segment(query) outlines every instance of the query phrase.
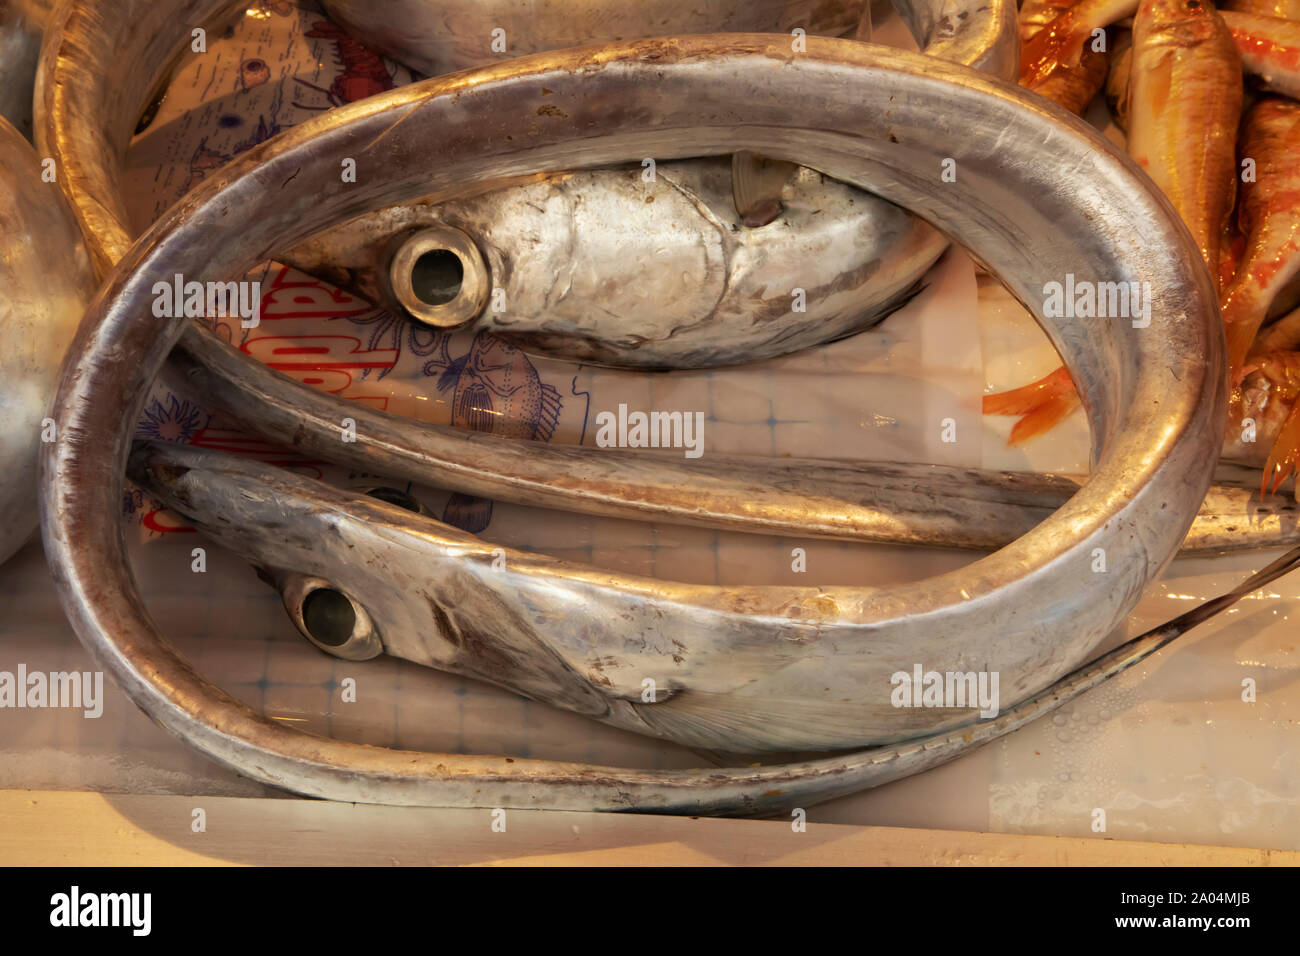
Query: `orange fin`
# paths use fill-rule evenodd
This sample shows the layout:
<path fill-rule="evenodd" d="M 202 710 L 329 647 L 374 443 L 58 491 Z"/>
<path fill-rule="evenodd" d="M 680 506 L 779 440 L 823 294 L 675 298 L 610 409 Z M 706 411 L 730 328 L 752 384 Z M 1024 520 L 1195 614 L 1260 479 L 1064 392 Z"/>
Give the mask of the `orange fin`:
<path fill-rule="evenodd" d="M 1231 384 L 1234 388 L 1239 385 L 1249 371 L 1245 364 L 1259 328 L 1258 323 L 1225 321 L 1224 325 L 1227 340 L 1229 365 L 1231 374 Z"/>
<path fill-rule="evenodd" d="M 1296 466 L 1300 458 L 1300 403 L 1296 403 L 1290 411 L 1275 441 L 1265 465 L 1261 481 L 1261 495 L 1270 491 L 1275 493 L 1278 487 L 1292 474 L 1296 472 Z"/>
<path fill-rule="evenodd" d="M 1009 391 L 987 395 L 983 399 L 983 413 L 987 415 L 1017 415 L 1021 416 L 1012 429 L 1007 444 L 1015 446 L 1047 432 L 1067 417 L 1081 403 L 1067 369 L 1061 367 L 1040 380 Z"/>
<path fill-rule="evenodd" d="M 1003 392 L 984 395 L 983 400 L 983 415 L 1022 415 L 1033 411 L 1049 398 L 1055 397 L 1074 392 L 1074 386 L 1066 369 L 1062 366 L 1043 378 L 1029 384 Z"/>
<path fill-rule="evenodd" d="M 1081 404 L 1077 394 L 1072 392 L 1067 395 L 1057 395 L 1046 400 L 1039 406 L 1019 419 L 1013 427 L 1008 440 L 1009 447 L 1019 445 L 1050 430 L 1070 415 Z"/>

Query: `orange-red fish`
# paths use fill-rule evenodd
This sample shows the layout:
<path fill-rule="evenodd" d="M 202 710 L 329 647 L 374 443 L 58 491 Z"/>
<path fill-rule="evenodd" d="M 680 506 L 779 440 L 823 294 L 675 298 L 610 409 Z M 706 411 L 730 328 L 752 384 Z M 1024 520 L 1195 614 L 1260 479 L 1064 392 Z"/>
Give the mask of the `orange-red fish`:
<path fill-rule="evenodd" d="M 1273 492 L 1295 471 L 1300 460 L 1300 351 L 1277 351 L 1258 355 L 1252 361 L 1252 368 L 1233 394 L 1223 451 L 1223 457 L 1251 465 L 1262 465 L 1261 494 Z"/>
<path fill-rule="evenodd" d="M 1114 40 L 1109 59 L 1108 74 L 1105 83 L 1105 92 L 1107 101 L 1116 124 L 1123 130 L 1127 130 L 1128 122 L 1129 87 L 1131 75 L 1132 53 L 1132 33 L 1128 30 L 1119 30 Z"/>
<path fill-rule="evenodd" d="M 1229 0 L 1219 6 L 1221 11 L 1226 10 L 1278 17 L 1294 20 L 1300 20 L 1300 0 Z"/>
<path fill-rule="evenodd" d="M 1300 97 L 1300 22 L 1277 17 L 1224 10 L 1222 16 L 1231 33 L 1240 53 L 1244 71 L 1260 79 L 1266 88 L 1295 98 Z"/>
<path fill-rule="evenodd" d="M 1300 272 L 1300 122 L 1300 104 L 1282 97 L 1269 97 L 1253 105 L 1243 125 L 1241 152 L 1243 159 L 1253 161 L 1253 174 L 1245 177 L 1238 218 L 1246 243 L 1242 260 L 1221 298 L 1234 384 L 1245 374 L 1247 355 L 1279 291 Z"/>
<path fill-rule="evenodd" d="M 1233 206 L 1236 166 L 1235 142 L 1243 95 L 1240 58 L 1226 25 L 1208 0 L 1141 0 L 1134 19 L 1128 117 L 1128 152 L 1169 198 L 1188 227 L 1213 277 L 1220 277 L 1220 248 Z M 983 406 L 985 414 L 1022 414 L 1012 432 L 1011 444 L 1022 442 L 1051 428 L 1077 407 L 1079 399 L 1063 367 L 1037 382 L 1008 392 L 985 396 Z M 1122 18 L 1124 6 L 1117 0 L 1085 0 L 1038 33 L 1025 48 L 1038 44 L 1046 51 L 1051 31 L 1067 17 L 1079 18 L 1061 29 L 1061 37 L 1075 33 L 1104 14 Z M 1049 77 L 1042 70 L 1041 56 L 1022 67 L 1022 75 Z"/>
<path fill-rule="evenodd" d="M 1021 42 L 1025 43 L 1044 27 L 1061 15 L 1064 11 L 1077 4 L 1080 0 L 1026 0 L 1019 8 L 1018 20 Z"/>
<path fill-rule="evenodd" d="M 1106 78 L 1106 27 L 1132 14 L 1137 4 L 1136 0 L 1080 0 L 1050 20 L 1048 10 L 1035 14 L 1048 22 L 1035 30 L 1022 19 L 1022 37 L 1026 37 L 1021 54 L 1020 85 L 1052 100 L 1075 113 L 1082 111 L 1101 88 Z"/>
<path fill-rule="evenodd" d="M 1192 234 L 1212 275 L 1219 276 L 1219 244 L 1233 207 L 1236 166 L 1235 144 L 1243 97 L 1241 63 L 1234 42 L 1221 16 L 1207 0 L 1143 0 L 1134 21 L 1132 72 L 1130 82 L 1128 152 L 1172 202 Z"/>

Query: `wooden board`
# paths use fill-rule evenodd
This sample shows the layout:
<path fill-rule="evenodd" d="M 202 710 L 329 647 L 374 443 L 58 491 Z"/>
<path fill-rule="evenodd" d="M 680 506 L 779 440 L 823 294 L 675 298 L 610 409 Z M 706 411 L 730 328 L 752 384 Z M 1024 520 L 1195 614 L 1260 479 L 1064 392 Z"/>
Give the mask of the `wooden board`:
<path fill-rule="evenodd" d="M 295 799 L 219 798 L 0 790 L 0 865 L 418 865 L 441 864 L 470 865 L 1063 865 L 1086 866 L 1163 865 L 1300 865 L 1300 852 L 1282 851 L 919 829 L 812 824 L 799 833 L 787 821 L 752 821 L 518 810 L 505 811 L 505 832 L 493 831 L 494 811 L 380 807 Z M 206 830 L 195 833 L 196 810 L 202 810 Z"/>

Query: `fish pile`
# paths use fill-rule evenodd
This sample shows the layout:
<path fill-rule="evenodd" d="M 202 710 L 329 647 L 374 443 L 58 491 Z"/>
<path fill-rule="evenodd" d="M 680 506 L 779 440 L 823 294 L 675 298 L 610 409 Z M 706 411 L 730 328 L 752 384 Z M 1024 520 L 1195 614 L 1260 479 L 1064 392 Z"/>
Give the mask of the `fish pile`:
<path fill-rule="evenodd" d="M 1261 490 L 1276 491 L 1300 463 L 1300 202 L 1300 172 L 1294 158 L 1300 142 L 1300 0 L 1229 0 L 1219 9 L 1209 0 L 1025 0 L 1019 13 L 1022 47 L 1020 85 L 1081 116 L 1104 97 L 1114 124 L 1126 135 L 1128 154 L 1160 187 L 1188 228 L 1217 283 L 1230 363 L 1231 386 L 1223 458 L 1263 469 Z M 1079 396 L 1063 366 L 1038 381 L 1004 392 L 986 395 L 982 407 L 986 415 L 1018 416 L 1008 443 L 1020 444 L 1048 431 L 1079 406 Z"/>

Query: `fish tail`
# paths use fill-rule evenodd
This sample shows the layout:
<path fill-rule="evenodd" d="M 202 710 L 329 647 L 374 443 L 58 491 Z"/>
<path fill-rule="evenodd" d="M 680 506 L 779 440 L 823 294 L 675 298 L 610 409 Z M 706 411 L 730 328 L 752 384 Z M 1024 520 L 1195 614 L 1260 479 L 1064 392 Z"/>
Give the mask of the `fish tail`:
<path fill-rule="evenodd" d="M 985 415 L 1021 415 L 1013 427 L 1007 445 L 1015 446 L 1047 432 L 1067 417 L 1081 402 L 1067 370 L 1061 367 L 1044 377 L 1024 386 L 1004 392 L 984 396 L 982 410 Z"/>
<path fill-rule="evenodd" d="M 1222 310 L 1232 386 L 1239 385 L 1246 372 L 1245 363 L 1264 319 L 1264 312 L 1257 307 L 1243 307 L 1244 293 L 1230 289 L 1224 296 Z"/>
<path fill-rule="evenodd" d="M 1026 385 L 1003 392 L 984 395 L 982 411 L 986 415 L 1021 415 L 1031 412 L 1047 399 L 1062 394 L 1075 391 L 1067 370 L 1062 366 L 1040 379 Z"/>
<path fill-rule="evenodd" d="M 1276 492 L 1279 486 L 1296 471 L 1297 461 L 1300 461 L 1300 403 L 1296 403 L 1291 409 L 1274 443 L 1266 462 L 1261 480 L 1261 496 L 1269 491 Z"/>
<path fill-rule="evenodd" d="M 1065 395 L 1054 396 L 1046 400 L 1039 406 L 1019 419 L 1013 427 L 1008 439 L 1008 446 L 1016 446 L 1024 443 L 1049 431 L 1070 415 L 1081 404 L 1077 393 L 1072 392 Z"/>

